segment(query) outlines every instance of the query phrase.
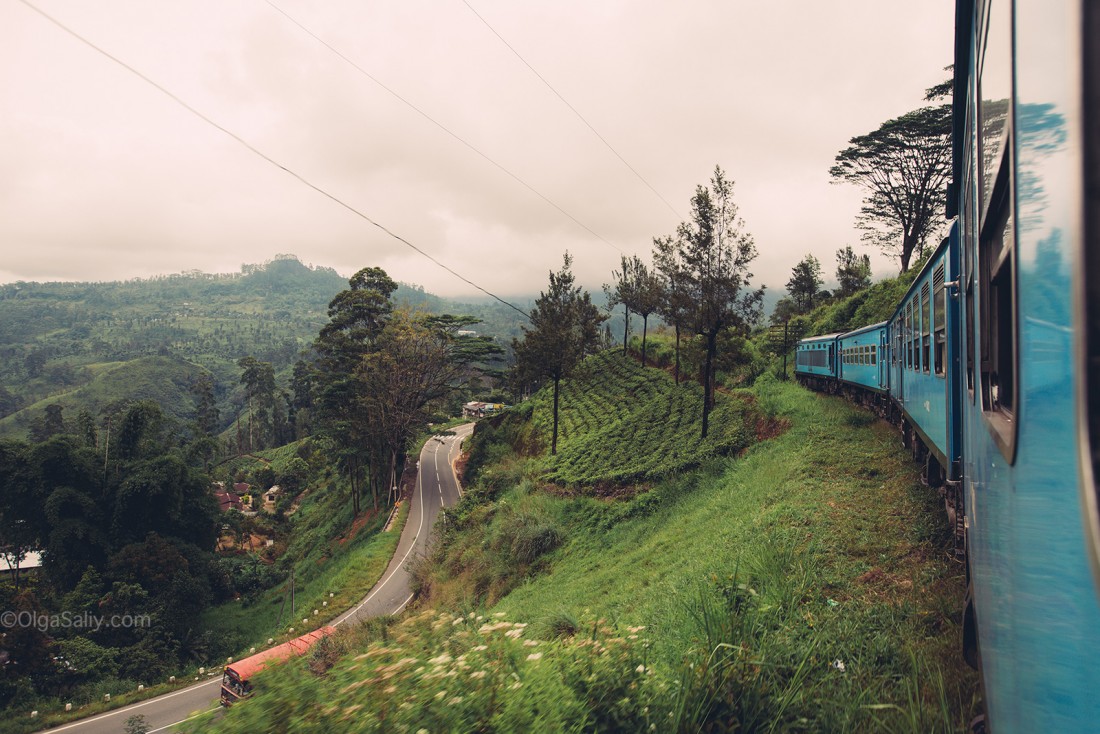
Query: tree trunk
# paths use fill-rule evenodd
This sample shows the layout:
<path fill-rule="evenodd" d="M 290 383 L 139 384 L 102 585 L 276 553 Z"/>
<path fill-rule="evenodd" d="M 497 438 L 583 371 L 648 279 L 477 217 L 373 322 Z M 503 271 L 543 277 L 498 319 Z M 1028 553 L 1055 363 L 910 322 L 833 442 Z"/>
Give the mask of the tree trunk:
<path fill-rule="evenodd" d="M 628 352 L 629 320 L 630 312 L 628 308 L 624 306 L 625 315 L 624 320 L 624 338 L 623 343 L 625 356 Z"/>
<path fill-rule="evenodd" d="M 900 257 L 901 273 L 906 272 L 909 268 L 910 263 L 917 244 L 916 238 L 912 234 L 903 235 L 902 250 Z"/>
<path fill-rule="evenodd" d="M 359 507 L 358 490 L 356 484 L 356 474 L 355 461 L 352 457 L 348 459 L 349 482 L 353 512 L 353 518 L 357 516 L 359 512 Z"/>
<path fill-rule="evenodd" d="M 679 385 L 680 379 L 680 327 L 679 323 L 674 323 L 675 333 L 675 366 L 674 370 L 675 384 Z"/>
<path fill-rule="evenodd" d="M 709 416 L 712 405 L 713 391 L 713 373 L 714 359 L 716 354 L 717 332 L 713 330 L 707 333 L 707 347 L 704 371 L 704 399 L 702 421 L 701 438 L 705 439 L 708 435 L 709 423 Z"/>
<path fill-rule="evenodd" d="M 644 369 L 646 366 L 646 345 L 647 329 L 648 313 L 643 316 L 643 329 L 642 352 L 642 363 Z"/>
<path fill-rule="evenodd" d="M 558 434 L 558 420 L 559 398 L 559 386 L 560 378 L 555 376 L 554 381 L 553 406 L 553 422 L 552 445 L 551 456 L 556 455 L 556 451 Z"/>

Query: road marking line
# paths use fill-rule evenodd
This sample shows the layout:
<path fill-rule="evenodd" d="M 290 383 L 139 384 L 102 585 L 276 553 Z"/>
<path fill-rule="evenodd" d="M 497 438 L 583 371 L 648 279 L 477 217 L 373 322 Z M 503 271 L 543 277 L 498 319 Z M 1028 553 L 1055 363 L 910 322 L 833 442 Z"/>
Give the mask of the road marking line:
<path fill-rule="evenodd" d="M 413 598 L 415 594 L 411 593 L 395 610 L 392 614 L 395 615 L 401 612 L 405 607 Z"/>
<path fill-rule="evenodd" d="M 220 706 L 195 714 L 184 719 L 156 729 L 149 730 L 146 734 L 154 734 L 157 732 L 163 731 L 196 718 L 208 715 L 219 710 Z"/>
<path fill-rule="evenodd" d="M 405 555 L 390 573 L 388 577 L 381 582 L 358 606 L 338 619 L 334 624 L 341 624 L 357 614 L 362 607 L 368 602 L 391 580 L 398 570 L 402 568 L 409 555 L 416 546 L 416 539 L 420 537 L 424 522 L 424 495 L 422 483 L 422 475 L 418 474 L 418 491 L 420 503 L 420 510 L 421 514 L 420 523 L 417 532 L 412 541 L 408 550 Z"/>
<path fill-rule="evenodd" d="M 108 712 L 58 727 L 47 729 L 51 732 L 62 731 L 127 712 L 133 709 L 139 708 L 155 702 L 159 702 L 179 695 L 193 691 L 207 685 L 216 684 L 220 686 L 221 678 L 217 677 L 188 687 L 176 692 L 160 695 L 142 702 L 131 704 L 113 711 Z"/>
<path fill-rule="evenodd" d="M 142 702 L 133 704 L 89 718 L 82 719 L 59 727 L 49 729 L 52 733 L 70 729 L 124 713 L 186 693 L 195 691 L 207 685 L 220 684 L 220 677 L 195 684 L 175 692 L 160 695 Z M 421 517 L 417 532 L 405 555 L 389 575 L 378 584 L 375 588 L 358 606 L 339 617 L 333 622 L 333 626 L 345 623 L 359 612 L 393 577 L 399 568 L 403 568 L 405 562 L 415 547 L 423 529 L 425 515 L 424 510 L 424 498 L 422 474 L 418 473 L 418 489 Z M 149 732 L 151 734 L 165 730 L 192 719 L 217 711 L 218 707 L 208 710 Z M 436 473 L 436 479 L 442 499 L 442 484 L 439 479 L 438 464 L 438 446 L 432 450 Z M 415 594 L 410 594 L 397 608 L 392 614 L 398 614 L 413 598 Z M 448 453 L 448 460 L 453 449 L 459 445 L 457 439 L 451 442 L 451 449 Z"/>

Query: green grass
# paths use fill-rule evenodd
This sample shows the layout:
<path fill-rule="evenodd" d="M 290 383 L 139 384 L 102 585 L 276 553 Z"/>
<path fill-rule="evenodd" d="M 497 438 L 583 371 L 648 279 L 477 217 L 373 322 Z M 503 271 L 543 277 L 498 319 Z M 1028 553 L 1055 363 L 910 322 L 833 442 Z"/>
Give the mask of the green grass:
<path fill-rule="evenodd" d="M 792 422 L 786 434 L 749 448 L 740 458 L 721 457 L 660 480 L 624 501 L 544 492 L 546 463 L 537 450 L 519 454 L 483 442 L 479 477 L 452 513 L 434 559 L 417 569 L 417 581 L 430 609 L 402 623 L 381 622 L 341 642 L 324 660 L 299 661 L 264 674 L 258 698 L 232 710 L 217 728 L 229 731 L 415 730 L 574 731 L 961 731 L 977 711 L 977 677 L 961 662 L 959 621 L 963 587 L 962 568 L 948 559 L 949 541 L 938 497 L 916 481 L 916 472 L 891 428 L 844 403 L 765 376 L 755 388 L 759 408 Z M 514 430 L 496 435 L 530 448 Z M 491 633 L 478 626 L 499 621 L 502 626 Z"/>

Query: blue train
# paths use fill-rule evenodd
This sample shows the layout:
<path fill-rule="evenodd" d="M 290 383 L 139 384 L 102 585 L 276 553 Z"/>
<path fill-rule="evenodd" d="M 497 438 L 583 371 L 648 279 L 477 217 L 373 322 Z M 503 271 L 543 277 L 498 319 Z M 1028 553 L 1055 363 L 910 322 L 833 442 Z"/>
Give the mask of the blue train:
<path fill-rule="evenodd" d="M 797 347 L 795 372 L 804 384 L 864 402 L 898 425 L 927 482 L 942 493 L 960 558 L 966 559 L 968 585 L 964 619 L 964 654 L 981 672 L 988 728 L 996 732 L 1100 732 L 1100 387 L 1100 4 L 1092 0 L 957 0 L 954 71 L 953 180 L 948 193 L 949 234 L 931 256 L 888 321 L 849 332 L 803 339 Z"/>

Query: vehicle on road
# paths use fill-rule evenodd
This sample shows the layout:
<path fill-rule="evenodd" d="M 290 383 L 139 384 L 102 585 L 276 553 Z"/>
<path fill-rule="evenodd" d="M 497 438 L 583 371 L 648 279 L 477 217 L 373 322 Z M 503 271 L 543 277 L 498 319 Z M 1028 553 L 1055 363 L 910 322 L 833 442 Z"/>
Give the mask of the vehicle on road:
<path fill-rule="evenodd" d="M 269 665 L 281 662 L 295 656 L 303 655 L 322 639 L 336 631 L 333 626 L 325 626 L 289 641 L 225 666 L 222 680 L 220 701 L 223 706 L 229 706 L 253 694 L 251 679 L 254 675 Z"/>

